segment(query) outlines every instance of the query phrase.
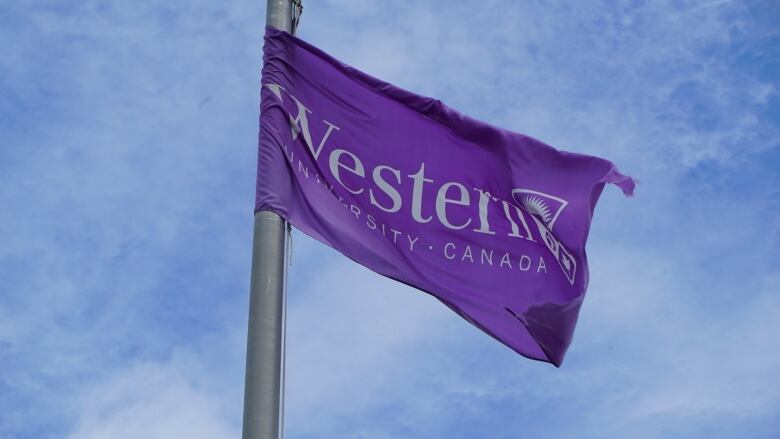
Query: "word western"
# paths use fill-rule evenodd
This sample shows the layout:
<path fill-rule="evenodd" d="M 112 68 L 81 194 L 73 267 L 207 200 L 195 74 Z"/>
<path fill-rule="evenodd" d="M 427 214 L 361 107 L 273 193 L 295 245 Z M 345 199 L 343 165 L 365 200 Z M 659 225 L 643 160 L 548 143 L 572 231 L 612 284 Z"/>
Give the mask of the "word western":
<path fill-rule="evenodd" d="M 367 196 L 370 204 L 387 213 L 396 213 L 402 210 L 406 204 L 399 189 L 405 180 L 411 183 L 411 203 L 407 209 L 417 223 L 428 223 L 433 220 L 434 215 L 425 213 L 423 208 L 424 200 L 423 194 L 425 185 L 435 183 L 433 179 L 425 177 L 425 163 L 421 163 L 416 171 L 402 177 L 401 170 L 382 164 L 376 166 L 370 172 L 370 181 L 362 160 L 352 152 L 342 148 L 332 148 L 325 159 L 323 153 L 332 135 L 339 130 L 338 126 L 326 120 L 321 121 L 327 128 L 321 139 L 315 144 L 309 126 L 309 116 L 312 112 L 294 96 L 277 84 L 264 85 L 280 102 L 284 102 L 283 92 L 292 99 L 296 107 L 297 115 L 287 114 L 290 120 L 292 139 L 296 140 L 300 135 L 315 161 L 325 160 L 334 180 L 351 194 L 358 196 Z M 491 224 L 488 212 L 490 202 L 499 203 L 503 214 L 500 218 L 509 225 L 507 236 L 524 239 L 535 242 L 528 220 L 534 218 L 514 203 L 502 200 L 479 188 L 472 188 L 471 192 L 465 185 L 455 181 L 448 181 L 440 185 L 436 193 L 433 211 L 438 222 L 448 229 L 459 230 L 472 226 L 469 230 L 478 233 L 492 235 L 496 233 Z M 476 199 L 476 221 L 473 215 L 454 224 L 448 215 L 448 209 L 455 206 L 472 207 L 473 199 Z M 352 185 L 345 182 L 345 172 L 352 176 Z M 367 184 L 363 185 L 355 184 L 356 179 L 365 180 Z M 544 236 L 544 231 L 540 231 L 538 236 Z M 513 193 L 522 189 L 514 189 Z"/>

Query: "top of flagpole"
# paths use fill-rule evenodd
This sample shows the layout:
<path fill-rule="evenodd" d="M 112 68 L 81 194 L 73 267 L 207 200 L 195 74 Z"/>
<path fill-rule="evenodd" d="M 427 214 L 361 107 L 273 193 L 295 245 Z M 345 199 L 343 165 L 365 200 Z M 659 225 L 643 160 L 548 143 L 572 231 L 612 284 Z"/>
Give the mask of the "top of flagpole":
<path fill-rule="evenodd" d="M 266 24 L 275 28 L 294 34 L 303 9 L 301 0 L 268 0 L 267 5 L 267 9 Z"/>

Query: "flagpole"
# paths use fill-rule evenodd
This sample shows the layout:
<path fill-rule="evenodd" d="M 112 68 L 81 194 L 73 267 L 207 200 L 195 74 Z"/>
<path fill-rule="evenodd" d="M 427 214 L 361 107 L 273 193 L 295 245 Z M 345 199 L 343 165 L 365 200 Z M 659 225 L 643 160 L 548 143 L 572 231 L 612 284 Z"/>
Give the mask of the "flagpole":
<path fill-rule="evenodd" d="M 286 235 L 286 222 L 276 213 L 268 211 L 258 211 L 254 217 L 254 226 L 247 348 L 242 439 L 280 439 L 282 432 L 284 361 L 285 291 L 286 287 L 285 260 L 287 242 Z M 288 0 L 267 0 L 266 24 L 291 33 L 294 29 L 293 20 L 300 15 L 300 2 Z"/>

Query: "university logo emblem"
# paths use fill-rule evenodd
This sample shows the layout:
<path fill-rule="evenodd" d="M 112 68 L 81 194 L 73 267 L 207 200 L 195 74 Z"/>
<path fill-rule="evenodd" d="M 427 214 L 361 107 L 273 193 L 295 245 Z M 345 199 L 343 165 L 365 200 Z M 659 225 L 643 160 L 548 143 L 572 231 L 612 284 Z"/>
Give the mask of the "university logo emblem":
<path fill-rule="evenodd" d="M 540 220 L 551 230 L 553 231 L 554 225 L 560 214 L 568 203 L 567 201 L 558 197 L 548 194 L 528 189 L 521 188 L 517 188 L 512 191 L 515 201 L 529 213 L 533 215 Z"/>

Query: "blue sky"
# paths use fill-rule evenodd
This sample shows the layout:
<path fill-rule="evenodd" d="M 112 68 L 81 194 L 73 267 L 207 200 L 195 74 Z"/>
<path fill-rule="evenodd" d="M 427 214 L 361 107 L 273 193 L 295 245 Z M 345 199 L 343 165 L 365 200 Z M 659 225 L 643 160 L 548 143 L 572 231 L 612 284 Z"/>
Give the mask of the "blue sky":
<path fill-rule="evenodd" d="M 780 85 L 780 7 L 777 2 L 681 1 L 572 2 L 307 0 L 298 35 L 349 64 L 402 87 L 437 98 L 469 115 L 534 136 L 562 149 L 604 156 L 641 181 L 635 198 L 624 199 L 614 187 L 604 191 L 588 242 L 591 281 L 572 346 L 561 369 L 524 359 L 467 324 L 429 296 L 372 273 L 299 233 L 293 232 L 293 263 L 289 272 L 286 438 L 780 438 Z M 0 292 L 0 438 L 238 438 L 241 426 L 264 1 L 86 1 L 6 1 L 0 9 Z"/>

